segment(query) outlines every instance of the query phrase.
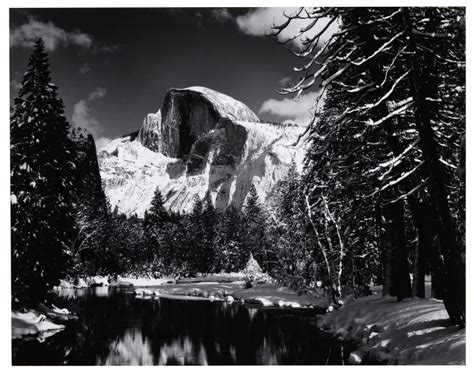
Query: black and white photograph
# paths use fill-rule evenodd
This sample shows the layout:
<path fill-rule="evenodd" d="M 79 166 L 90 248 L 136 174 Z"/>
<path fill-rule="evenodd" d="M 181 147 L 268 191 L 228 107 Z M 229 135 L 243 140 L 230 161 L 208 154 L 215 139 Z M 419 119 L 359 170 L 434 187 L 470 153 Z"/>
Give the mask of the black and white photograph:
<path fill-rule="evenodd" d="M 466 5 L 427 5 L 410 4 L 338 5 L 316 1 L 294 6 L 215 7 L 167 2 L 144 7 L 140 4 L 103 6 L 89 2 L 25 7 L 10 0 L 6 18 L 3 74 L 9 76 L 9 129 L 4 125 L 5 174 L 9 176 L 9 200 L 3 209 L 5 297 L 11 299 L 4 314 L 8 364 L 12 366 L 293 365 L 305 366 L 404 365 L 466 365 L 466 96 Z"/>

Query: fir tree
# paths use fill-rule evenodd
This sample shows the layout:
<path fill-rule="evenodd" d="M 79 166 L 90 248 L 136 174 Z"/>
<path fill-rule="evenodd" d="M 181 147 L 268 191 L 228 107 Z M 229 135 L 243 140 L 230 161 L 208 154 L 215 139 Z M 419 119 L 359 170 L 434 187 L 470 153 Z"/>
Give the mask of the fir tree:
<path fill-rule="evenodd" d="M 143 260 L 157 262 L 159 257 L 165 259 L 170 254 L 166 248 L 166 241 L 164 241 L 164 234 L 165 226 L 170 220 L 170 216 L 167 210 L 165 209 L 162 195 L 158 187 L 155 190 L 154 196 L 151 203 L 151 207 L 145 213 L 143 224 L 145 235 L 145 248 L 140 256 L 143 256 Z"/>
<path fill-rule="evenodd" d="M 69 126 L 64 116 L 64 104 L 57 94 L 57 87 L 51 83 L 48 58 L 44 50 L 44 43 L 40 38 L 36 43 L 18 94 L 14 101 L 14 107 L 10 123 L 11 179 L 12 283 L 12 295 L 21 301 L 37 301 L 64 275 L 68 259 L 73 227 L 72 202 L 74 184 L 73 177 L 74 164 L 71 144 L 68 136 Z"/>
<path fill-rule="evenodd" d="M 241 215 L 234 207 L 230 206 L 225 210 L 223 214 L 219 216 L 219 221 L 216 227 L 216 233 L 214 243 L 215 258 L 217 271 L 233 272 L 243 269 L 243 265 L 239 264 L 249 258 L 243 255 L 242 232 L 241 226 L 242 222 Z"/>
<path fill-rule="evenodd" d="M 216 233 L 217 215 L 216 209 L 213 205 L 211 196 L 210 191 L 207 191 L 204 198 L 203 205 L 203 209 L 201 221 L 202 231 L 203 240 L 202 240 L 201 263 L 200 271 L 204 272 L 211 272 L 215 267 L 215 262 L 214 241 Z"/>
<path fill-rule="evenodd" d="M 253 183 L 250 187 L 243 213 L 244 225 L 244 250 L 243 262 L 241 262 L 242 267 L 252 254 L 262 267 L 263 268 L 268 269 L 268 258 L 266 232 L 266 222 L 264 212 L 259 200 L 254 184 Z"/>

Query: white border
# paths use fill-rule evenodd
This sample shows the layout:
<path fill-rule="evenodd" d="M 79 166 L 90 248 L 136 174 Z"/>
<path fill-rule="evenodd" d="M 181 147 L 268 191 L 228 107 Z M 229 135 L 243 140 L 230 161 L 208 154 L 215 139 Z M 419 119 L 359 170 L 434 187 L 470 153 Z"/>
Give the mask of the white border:
<path fill-rule="evenodd" d="M 0 328 L 1 332 L 0 347 L 0 366 L 11 368 L 10 277 L 10 263 L 9 240 L 10 233 L 9 196 L 10 177 L 9 172 L 9 118 L 9 19 L 9 8 L 43 8 L 54 7 L 63 8 L 86 7 L 94 8 L 99 7 L 249 7 L 270 6 L 274 7 L 295 6 L 368 6 L 466 6 L 468 19 L 470 15 L 468 1 L 449 1 L 419 0 L 391 2 L 387 1 L 354 1 L 326 0 L 280 1 L 256 0 L 252 1 L 234 0 L 217 0 L 197 1 L 181 0 L 165 1 L 137 0 L 133 2 L 128 0 L 85 0 L 81 1 L 61 0 L 34 1 L 30 0 L 2 1 L 0 8 L 0 22 L 2 29 L 0 36 L 1 49 L 2 54 L 0 59 L 1 63 L 0 98 L 1 115 L 0 136 L 0 166 L 2 179 L 0 185 L 1 256 L 0 263 L 0 281 L 3 285 L 2 305 L 0 309 Z M 472 116 L 472 98 L 469 90 L 473 85 L 471 64 L 472 58 L 472 27 L 469 19 L 466 23 L 467 47 L 467 133 L 467 147 L 466 160 L 468 165 L 473 163 L 473 152 L 470 148 L 472 130 L 469 126 Z M 472 288 L 467 286 L 467 335 L 471 334 L 472 314 Z M 342 367 L 306 366 L 278 366 L 277 369 L 288 371 L 294 368 L 308 371 L 323 368 L 338 369 Z M 471 256 L 470 249 L 474 247 L 469 243 L 474 242 L 470 228 L 468 227 L 466 241 L 467 259 L 466 268 L 471 268 Z M 266 366 L 258 367 L 247 367 L 215 366 L 213 367 L 195 367 L 193 368 L 233 369 L 268 370 L 273 367 Z M 471 195 L 470 189 L 466 186 L 467 220 L 467 226 L 472 220 Z M 472 341 L 467 340 L 466 360 L 467 366 L 471 366 Z M 31 368 L 47 371 L 65 367 L 13 367 L 18 371 Z M 467 185 L 472 185 L 471 171 L 467 165 Z M 439 370 L 449 368 L 445 366 L 431 367 L 419 367 Z M 88 367 L 75 367 L 67 366 L 68 370 L 82 370 Z M 467 284 L 471 282 L 470 270 L 466 270 L 467 274 Z M 123 371 L 130 370 L 136 367 L 116 367 Z M 380 366 L 364 366 L 358 368 L 380 368 Z M 417 368 L 411 365 L 403 368 Z M 179 369 L 188 367 L 173 367 Z"/>

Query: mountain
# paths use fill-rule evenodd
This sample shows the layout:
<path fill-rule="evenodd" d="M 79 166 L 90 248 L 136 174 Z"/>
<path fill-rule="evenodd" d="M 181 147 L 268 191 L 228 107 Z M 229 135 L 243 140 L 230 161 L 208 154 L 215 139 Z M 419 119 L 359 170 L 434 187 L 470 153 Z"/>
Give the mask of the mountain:
<path fill-rule="evenodd" d="M 101 178 L 94 138 L 89 132 L 83 129 L 76 129 L 71 135 L 71 142 L 73 145 L 73 151 L 75 155 L 75 187 L 80 199 L 85 198 L 92 198 L 105 201 L 105 196 L 101 184 Z"/>
<path fill-rule="evenodd" d="M 113 140 L 106 145 L 98 155 L 99 166 L 104 190 L 112 206 L 129 215 L 134 214 L 141 216 L 149 206 L 155 189 L 159 187 L 165 200 L 165 206 L 175 211 L 190 212 L 195 194 L 202 198 L 209 189 L 217 209 L 223 209 L 230 205 L 241 208 L 245 200 L 251 183 L 253 182 L 262 201 L 266 200 L 276 183 L 285 176 L 293 159 L 299 167 L 305 154 L 301 141 L 296 145 L 305 128 L 295 124 L 262 123 L 256 114 L 242 103 L 224 94 L 202 87 L 191 87 L 184 89 L 169 89 L 158 113 L 146 115 L 140 130 Z"/>

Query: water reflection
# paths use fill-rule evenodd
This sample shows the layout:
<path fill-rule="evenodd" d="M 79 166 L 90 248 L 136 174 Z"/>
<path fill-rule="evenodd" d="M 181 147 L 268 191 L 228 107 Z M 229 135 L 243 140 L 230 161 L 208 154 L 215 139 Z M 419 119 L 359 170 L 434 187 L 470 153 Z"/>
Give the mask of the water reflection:
<path fill-rule="evenodd" d="M 142 335 L 141 331 L 138 328 L 133 330 L 127 330 L 124 336 L 119 340 L 113 341 L 110 345 L 110 352 L 105 361 L 99 360 L 97 364 L 110 365 L 153 365 L 153 357 L 150 344 Z"/>
<path fill-rule="evenodd" d="M 188 365 L 192 364 L 203 365 L 208 365 L 206 351 L 201 341 L 195 346 L 189 337 L 184 337 L 177 340 L 173 340 L 171 343 L 167 343 L 161 346 L 159 356 L 158 365 Z"/>
<path fill-rule="evenodd" d="M 128 289 L 122 290 L 110 287 L 65 291 L 57 295 L 56 306 L 66 307 L 79 314 L 79 321 L 68 325 L 65 331 L 47 339 L 43 343 L 19 341 L 13 341 L 13 364 L 87 365 L 104 364 L 108 365 L 193 364 L 207 365 L 250 364 L 326 364 L 341 364 L 341 353 L 329 351 L 339 349 L 323 338 L 314 325 L 313 318 L 280 310 L 263 310 L 247 307 L 238 303 L 229 304 L 218 302 L 175 300 L 165 298 L 155 299 L 137 299 Z"/>

